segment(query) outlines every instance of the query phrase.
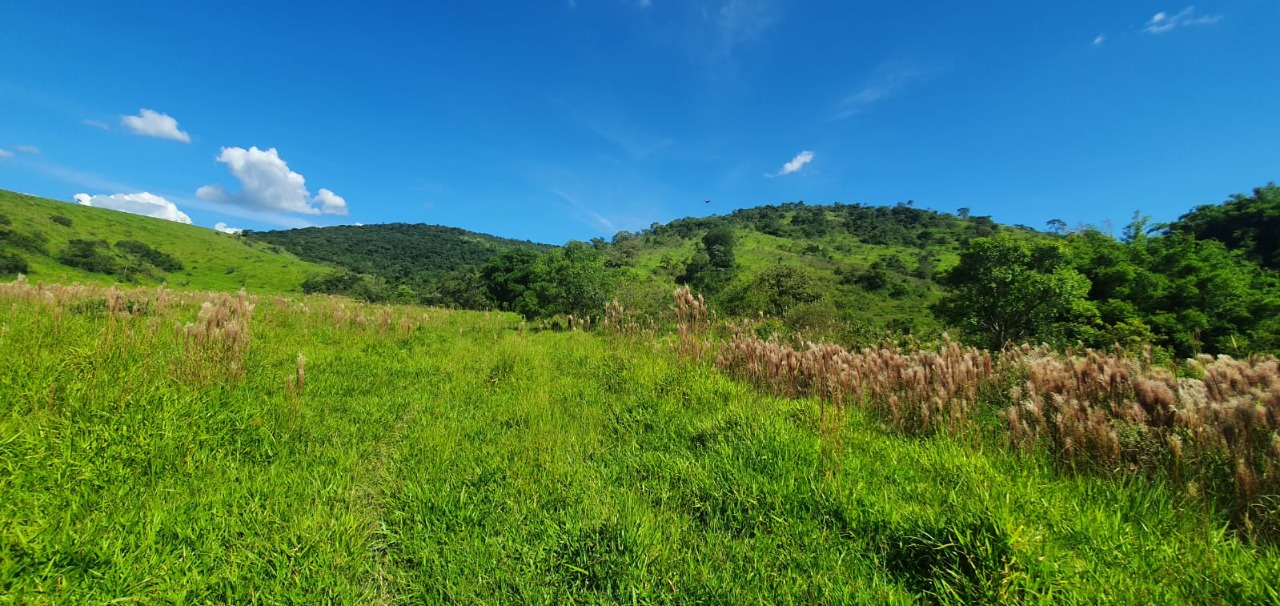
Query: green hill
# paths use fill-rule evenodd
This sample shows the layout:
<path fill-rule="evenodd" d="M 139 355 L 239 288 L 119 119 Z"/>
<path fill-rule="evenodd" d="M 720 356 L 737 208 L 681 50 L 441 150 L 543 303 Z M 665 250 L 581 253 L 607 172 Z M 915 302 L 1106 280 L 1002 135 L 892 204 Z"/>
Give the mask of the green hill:
<path fill-rule="evenodd" d="M 332 270 L 300 259 L 280 249 L 210 229 L 116 211 L 51 200 L 0 190 L 0 279 L 10 279 L 22 272 L 33 282 L 63 282 L 161 284 L 190 289 L 228 291 L 244 288 L 254 292 L 298 292 L 308 275 Z"/>
<path fill-rule="evenodd" d="M 999 226 L 986 217 L 957 216 L 900 204 L 891 207 L 854 204 L 809 205 L 796 202 L 737 210 L 728 215 L 681 219 L 636 233 L 620 232 L 607 246 L 608 264 L 625 269 L 628 277 L 621 291 L 625 305 L 647 307 L 659 291 L 665 293 L 677 284 L 686 284 L 707 295 L 722 312 L 746 316 L 764 312 L 797 325 L 840 322 L 867 336 L 889 329 L 908 331 L 937 327 L 926 307 L 942 292 L 934 280 L 936 273 L 956 264 L 962 244 L 972 238 L 1006 233 L 1018 238 L 1048 238 L 1053 236 L 1028 229 Z"/>
<path fill-rule="evenodd" d="M 373 300 L 384 300 L 389 298 L 410 299 L 425 303 L 469 307 L 484 307 L 483 302 L 473 296 L 480 288 L 465 278 L 494 257 L 507 250 L 527 250 L 541 253 L 552 250 L 553 246 L 477 233 L 458 228 L 421 224 L 392 223 L 371 225 L 319 227 L 272 231 L 245 231 L 244 236 L 249 240 L 280 247 L 308 261 L 333 265 L 366 276 L 362 281 L 355 276 L 332 276 L 328 281 L 308 283 L 309 292 L 329 292 Z"/>

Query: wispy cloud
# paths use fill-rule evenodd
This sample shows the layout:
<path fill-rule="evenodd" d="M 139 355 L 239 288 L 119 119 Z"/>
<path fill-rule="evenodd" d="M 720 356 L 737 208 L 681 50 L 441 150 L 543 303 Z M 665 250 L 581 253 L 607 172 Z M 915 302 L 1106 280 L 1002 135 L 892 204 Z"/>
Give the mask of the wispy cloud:
<path fill-rule="evenodd" d="M 185 143 L 190 143 L 191 139 L 188 133 L 179 129 L 177 120 L 166 114 L 147 109 L 141 109 L 138 116 L 121 116 L 121 124 L 131 132 L 139 135 L 163 139 L 173 140 Z"/>
<path fill-rule="evenodd" d="M 647 132 L 643 127 L 636 124 L 626 116 L 624 112 L 613 110 L 597 110 L 589 112 L 579 110 L 565 105 L 569 119 L 620 149 L 632 160 L 643 160 L 673 145 L 674 141 L 657 133 Z"/>
<path fill-rule="evenodd" d="M 715 34 L 713 54 L 722 59 L 731 58 L 740 46 L 757 42 L 779 21 L 779 9 L 769 0 L 726 0 L 714 14 L 707 13 L 706 17 L 712 20 Z"/>
<path fill-rule="evenodd" d="M 1222 20 L 1222 15 L 1197 15 L 1195 7 L 1190 6 L 1175 14 L 1171 15 L 1165 12 L 1156 13 L 1145 25 L 1142 31 L 1152 34 L 1160 34 L 1169 32 L 1181 27 L 1201 25 L 1212 25 Z"/>
<path fill-rule="evenodd" d="M 1100 46 L 1104 44 L 1106 40 L 1105 34 L 1100 34 L 1095 37 L 1092 43 L 1093 46 Z"/>
<path fill-rule="evenodd" d="M 783 176 L 795 173 L 800 171 L 808 164 L 814 160 L 814 154 L 812 151 L 805 150 L 796 155 L 793 159 L 784 164 L 782 168 L 776 173 L 765 175 L 770 178 Z"/>
<path fill-rule="evenodd" d="M 607 218 L 578 200 L 577 198 L 559 190 L 552 190 L 551 193 L 565 201 L 576 210 L 587 215 L 597 227 L 606 230 L 610 233 L 615 233 L 619 231 L 616 225 Z"/>
<path fill-rule="evenodd" d="M 843 120 L 866 111 L 872 106 L 900 94 L 903 90 L 932 76 L 939 69 L 919 66 L 920 65 L 891 62 L 880 65 L 859 90 L 844 97 L 840 102 L 837 109 L 830 120 Z"/>
<path fill-rule="evenodd" d="M 28 160 L 24 162 L 24 167 L 47 177 L 84 188 L 97 190 L 112 191 L 138 191 L 140 188 L 126 184 L 92 173 L 45 162 Z"/>
<path fill-rule="evenodd" d="M 14 153 L 10 151 L 0 148 L 0 159 L 9 158 L 14 157 Z"/>
<path fill-rule="evenodd" d="M 33 145 L 18 145 L 15 149 L 19 152 L 30 154 L 40 154 L 41 150 L 37 147 Z"/>
<path fill-rule="evenodd" d="M 104 122 L 97 120 L 90 119 L 82 120 L 82 124 L 98 129 L 103 130 L 110 130 L 110 125 Z"/>

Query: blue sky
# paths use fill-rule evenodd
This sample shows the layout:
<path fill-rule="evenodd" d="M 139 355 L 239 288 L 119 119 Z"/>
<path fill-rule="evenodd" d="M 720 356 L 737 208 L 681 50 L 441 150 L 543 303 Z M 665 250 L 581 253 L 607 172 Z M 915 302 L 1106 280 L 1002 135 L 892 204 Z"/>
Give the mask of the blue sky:
<path fill-rule="evenodd" d="M 1027 2 L 699 0 L 545 0 L 405 3 L 368 0 L 361 2 L 5 2 L 0 11 L 0 188 L 223 226 L 257 229 L 346 223 L 427 222 L 552 243 L 601 237 L 683 217 L 788 201 L 890 204 L 903 201 L 950 212 L 963 206 L 1002 222 L 1042 227 L 1050 219 L 1120 228 L 1137 209 L 1161 221 L 1280 177 L 1280 0 Z"/>

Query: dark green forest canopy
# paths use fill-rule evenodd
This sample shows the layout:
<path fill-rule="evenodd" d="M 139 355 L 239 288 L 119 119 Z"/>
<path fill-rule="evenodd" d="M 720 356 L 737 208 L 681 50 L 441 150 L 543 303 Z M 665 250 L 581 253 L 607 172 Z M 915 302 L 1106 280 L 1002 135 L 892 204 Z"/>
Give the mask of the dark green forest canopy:
<path fill-rule="evenodd" d="M 392 223 L 378 225 L 317 227 L 265 232 L 245 231 L 245 237 L 280 246 L 307 260 L 335 264 L 357 272 L 381 276 L 390 280 L 411 280 L 428 281 L 455 270 L 481 266 L 496 254 L 508 249 L 521 248 L 546 251 L 552 246 L 476 233 L 458 228 L 421 224 Z"/>
<path fill-rule="evenodd" d="M 1272 270 L 1280 270 L 1280 187 L 1273 182 L 1263 187 L 1254 189 L 1252 196 L 1237 194 L 1222 204 L 1198 206 L 1168 226 L 1169 231 L 1191 235 L 1200 240 L 1210 239 L 1218 241 L 1232 249 L 1239 250 L 1248 258 Z"/>

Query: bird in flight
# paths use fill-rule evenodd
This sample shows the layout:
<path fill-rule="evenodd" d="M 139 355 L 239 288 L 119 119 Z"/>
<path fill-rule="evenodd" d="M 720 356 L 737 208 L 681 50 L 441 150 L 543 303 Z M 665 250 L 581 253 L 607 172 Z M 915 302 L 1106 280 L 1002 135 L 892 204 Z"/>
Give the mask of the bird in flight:
<path fill-rule="evenodd" d="M 711 203 L 711 200 L 705 200 L 706 205 Z"/>

